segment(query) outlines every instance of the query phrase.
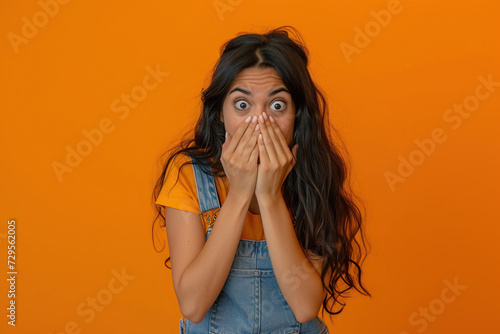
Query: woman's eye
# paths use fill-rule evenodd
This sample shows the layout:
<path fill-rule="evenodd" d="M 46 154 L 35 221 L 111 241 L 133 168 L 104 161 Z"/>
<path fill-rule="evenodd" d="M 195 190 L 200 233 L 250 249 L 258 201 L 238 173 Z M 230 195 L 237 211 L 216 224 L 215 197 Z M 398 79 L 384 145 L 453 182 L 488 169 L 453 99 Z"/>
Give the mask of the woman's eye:
<path fill-rule="evenodd" d="M 287 104 L 283 101 L 279 100 L 272 102 L 272 107 L 276 108 L 274 110 L 280 111 L 285 109 L 286 105 Z"/>
<path fill-rule="evenodd" d="M 285 109 L 286 108 L 286 104 L 284 101 L 280 100 L 275 100 L 271 105 L 272 108 L 277 111 L 281 111 Z M 244 100 L 239 100 L 235 102 L 235 105 L 238 110 L 244 110 L 248 108 L 249 106 L 248 102 Z"/>
<path fill-rule="evenodd" d="M 240 101 L 236 101 L 236 108 L 240 110 L 246 109 L 247 106 L 248 108 L 248 104 L 247 102 L 243 100 L 238 100 Z"/>

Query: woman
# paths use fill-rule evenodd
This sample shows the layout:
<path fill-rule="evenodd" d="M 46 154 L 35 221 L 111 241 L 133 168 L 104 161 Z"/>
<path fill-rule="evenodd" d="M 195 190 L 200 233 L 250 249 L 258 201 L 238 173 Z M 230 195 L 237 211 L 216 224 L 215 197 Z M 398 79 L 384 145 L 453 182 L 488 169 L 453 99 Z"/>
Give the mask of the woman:
<path fill-rule="evenodd" d="M 370 295 L 361 282 L 361 268 L 354 259 L 356 247 L 361 250 L 355 238 L 358 231 L 363 241 L 361 213 L 346 189 L 347 168 L 337 148 L 329 137 L 327 107 L 323 96 L 309 76 L 307 50 L 302 43 L 289 37 L 288 30 L 296 31 L 291 27 L 285 26 L 260 34 L 242 34 L 224 44 L 208 88 L 202 92 L 203 108 L 192 137 L 170 151 L 153 193 L 153 199 L 160 215 L 164 217 L 169 247 L 174 288 L 182 315 L 179 325 L 181 333 L 328 333 L 328 328 L 318 316 L 321 307 L 331 315 L 341 313 L 332 310 L 340 295 L 353 287 L 357 290 L 355 277 L 364 292 Z M 339 278 L 345 283 L 344 289 L 338 290 Z"/>

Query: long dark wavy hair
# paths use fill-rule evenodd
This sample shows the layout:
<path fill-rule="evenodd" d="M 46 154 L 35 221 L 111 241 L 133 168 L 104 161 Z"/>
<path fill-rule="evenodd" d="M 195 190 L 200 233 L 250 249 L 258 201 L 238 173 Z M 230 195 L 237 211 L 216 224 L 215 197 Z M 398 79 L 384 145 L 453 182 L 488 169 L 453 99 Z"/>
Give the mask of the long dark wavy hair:
<path fill-rule="evenodd" d="M 290 26 L 282 26 L 262 34 L 252 33 L 242 33 L 222 45 L 219 59 L 215 66 L 209 87 L 201 92 L 202 110 L 194 129 L 194 136 L 190 133 L 175 147 L 163 154 L 160 158 L 168 157 L 153 189 L 153 205 L 158 210 L 152 226 L 161 215 L 164 223 L 163 206 L 155 204 L 163 184 L 169 165 L 176 155 L 183 153 L 195 159 L 182 165 L 197 163 L 207 168 L 212 167 L 214 177 L 226 177 L 220 160 L 225 134 L 225 128 L 219 117 L 222 110 L 223 103 L 231 85 L 240 72 L 249 67 L 274 68 L 291 94 L 296 110 L 292 146 L 298 143 L 297 160 L 292 170 L 284 181 L 282 191 L 286 205 L 296 213 L 292 218 L 297 238 L 302 247 L 326 259 L 321 276 L 324 283 L 327 270 L 331 269 L 331 277 L 323 284 L 327 292 L 323 307 L 331 316 L 340 313 L 346 304 L 339 300 L 349 289 L 354 288 L 362 294 L 371 296 L 361 281 L 361 265 L 367 255 L 363 228 L 364 216 L 354 200 L 360 199 L 353 194 L 349 180 L 350 170 L 340 151 L 330 134 L 338 132 L 329 125 L 328 108 L 324 95 L 313 81 L 308 70 L 308 51 L 296 29 Z M 333 311 L 336 302 L 343 306 L 338 312 Z M 199 158 L 210 158 L 207 166 Z M 340 144 L 345 147 L 339 134 Z M 359 236 L 361 243 L 356 240 Z"/>

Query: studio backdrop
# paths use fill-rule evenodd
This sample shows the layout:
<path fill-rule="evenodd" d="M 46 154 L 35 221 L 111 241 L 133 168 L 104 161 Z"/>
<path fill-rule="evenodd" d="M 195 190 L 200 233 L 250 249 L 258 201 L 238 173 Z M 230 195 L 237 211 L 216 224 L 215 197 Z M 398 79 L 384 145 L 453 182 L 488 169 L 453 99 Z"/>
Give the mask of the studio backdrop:
<path fill-rule="evenodd" d="M 499 310 L 500 260 L 498 256 L 499 149 L 500 65 L 499 4 L 494 0 L 467 1 L 393 0 L 347 1 L 177 0 L 115 1 L 24 0 L 0 2 L 0 157 L 1 212 L 0 244 L 2 279 L 0 285 L 1 333 L 177 333 L 180 314 L 170 272 L 164 263 L 169 255 L 165 228 L 161 228 L 151 197 L 161 169 L 162 155 L 192 129 L 201 111 L 201 89 L 207 87 L 222 44 L 241 33 L 266 31 L 286 24 L 298 29 L 309 51 L 311 75 L 327 97 L 330 123 L 338 130 L 348 150 L 354 190 L 366 205 L 366 230 L 372 248 L 363 265 L 363 280 L 372 296 L 368 297 L 351 290 L 343 312 L 325 321 L 331 333 L 429 334 L 448 333 L 500 333 Z"/>

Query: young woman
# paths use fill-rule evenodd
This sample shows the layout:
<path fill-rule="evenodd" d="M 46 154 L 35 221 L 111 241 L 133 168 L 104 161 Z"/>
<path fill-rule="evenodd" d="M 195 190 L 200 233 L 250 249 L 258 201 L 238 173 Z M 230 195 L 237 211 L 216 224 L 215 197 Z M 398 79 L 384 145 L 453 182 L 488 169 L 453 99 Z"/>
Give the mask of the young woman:
<path fill-rule="evenodd" d="M 352 199 L 347 181 L 348 170 L 328 131 L 328 109 L 323 95 L 312 81 L 308 69 L 308 52 L 294 28 L 286 26 L 261 34 L 241 34 L 223 45 L 221 56 L 214 70 L 210 86 L 202 92 L 203 108 L 192 137 L 170 151 L 153 193 L 159 216 L 165 218 L 174 288 L 182 315 L 179 324 L 180 333 L 329 333 L 326 324 L 317 316 L 322 307 L 331 315 L 341 313 L 332 310 L 339 297 L 353 286 L 357 291 L 356 279 L 363 291 L 370 295 L 361 282 L 361 269 L 355 258 L 364 258 L 355 236 L 359 233 L 362 241 L 362 215 Z M 298 39 L 289 38 L 289 30 L 296 32 Z M 345 285 L 340 291 L 339 278 Z"/>

